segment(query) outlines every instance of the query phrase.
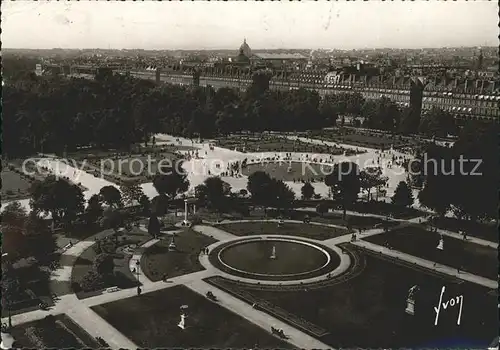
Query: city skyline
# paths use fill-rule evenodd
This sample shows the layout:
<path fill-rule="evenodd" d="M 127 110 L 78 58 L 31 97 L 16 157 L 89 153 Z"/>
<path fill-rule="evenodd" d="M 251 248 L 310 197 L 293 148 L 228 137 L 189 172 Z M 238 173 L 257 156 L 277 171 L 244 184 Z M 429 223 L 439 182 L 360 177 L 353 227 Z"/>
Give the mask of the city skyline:
<path fill-rule="evenodd" d="M 498 7 L 494 2 L 316 2 L 299 3 L 241 2 L 176 2 L 69 2 L 31 3 L 9 2 L 2 5 L 2 42 L 4 48 L 22 48 L 39 49 L 62 48 L 88 49 L 95 48 L 110 49 L 183 50 L 237 49 L 245 37 L 252 49 L 308 49 L 421 48 L 495 46 L 498 39 L 497 19 Z"/>

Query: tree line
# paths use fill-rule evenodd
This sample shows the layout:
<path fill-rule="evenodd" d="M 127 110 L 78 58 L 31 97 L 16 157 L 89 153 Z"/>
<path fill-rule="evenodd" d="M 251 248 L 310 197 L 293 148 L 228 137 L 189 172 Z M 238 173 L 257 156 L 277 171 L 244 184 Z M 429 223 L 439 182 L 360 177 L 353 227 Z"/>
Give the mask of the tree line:
<path fill-rule="evenodd" d="M 72 151 L 82 146 L 106 149 L 127 149 L 135 143 L 148 141 L 153 133 L 161 132 L 186 137 L 209 137 L 241 131 L 302 131 L 334 126 L 340 116 L 349 115 L 364 118 L 362 126 L 394 132 L 414 133 L 418 131 L 438 136 L 454 133 L 455 127 L 451 115 L 435 108 L 420 121 L 414 121 L 414 114 L 385 97 L 375 100 L 365 100 L 360 93 L 345 93 L 328 95 L 322 99 L 316 91 L 304 89 L 285 91 L 269 91 L 269 76 L 263 73 L 254 73 L 252 85 L 244 92 L 237 89 L 171 85 L 165 84 L 158 86 L 153 82 L 124 75 L 97 75 L 94 81 L 81 78 L 39 77 L 29 73 L 16 75 L 3 89 L 3 142 L 4 154 L 11 158 L 28 155 L 38 152 L 55 152 Z"/>
<path fill-rule="evenodd" d="M 499 148 L 499 129 L 497 124 L 484 125 L 480 123 L 466 124 L 461 130 L 457 140 L 451 148 L 443 147 L 436 145 L 429 145 L 424 151 L 417 155 L 417 161 L 413 162 L 412 181 L 424 185 L 419 194 L 419 200 L 421 204 L 432 210 L 440 217 L 451 211 L 456 218 L 475 221 L 496 219 L 498 215 L 498 189 L 500 169 L 498 160 Z"/>

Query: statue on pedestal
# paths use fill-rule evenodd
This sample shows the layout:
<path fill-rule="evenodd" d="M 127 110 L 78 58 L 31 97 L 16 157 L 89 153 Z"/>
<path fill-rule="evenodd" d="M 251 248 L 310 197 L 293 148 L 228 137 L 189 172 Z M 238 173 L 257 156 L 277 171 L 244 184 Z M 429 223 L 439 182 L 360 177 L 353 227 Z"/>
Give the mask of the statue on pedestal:
<path fill-rule="evenodd" d="M 275 245 L 273 245 L 272 252 L 270 258 L 271 259 L 276 259 L 276 249 Z"/>
<path fill-rule="evenodd" d="M 182 305 L 180 308 L 180 313 L 181 311 L 180 317 L 180 321 L 178 325 L 178 327 L 184 330 L 188 327 L 186 325 L 187 311 L 188 305 Z"/>
<path fill-rule="evenodd" d="M 417 285 L 415 285 L 408 290 L 407 302 L 407 306 L 405 310 L 406 313 L 413 316 L 415 312 L 415 295 L 419 288 Z"/>
<path fill-rule="evenodd" d="M 444 240 L 442 235 L 441 234 L 439 242 L 436 248 L 439 250 L 443 251 L 444 249 Z"/>
<path fill-rule="evenodd" d="M 175 251 L 177 250 L 174 237 L 176 236 L 172 235 L 171 243 L 170 243 L 168 247 L 168 251 Z"/>

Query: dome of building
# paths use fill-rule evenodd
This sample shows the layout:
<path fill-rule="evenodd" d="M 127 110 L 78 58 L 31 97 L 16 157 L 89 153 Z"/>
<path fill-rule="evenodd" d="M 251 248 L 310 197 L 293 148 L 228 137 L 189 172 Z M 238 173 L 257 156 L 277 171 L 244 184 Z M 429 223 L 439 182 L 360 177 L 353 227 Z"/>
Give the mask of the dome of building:
<path fill-rule="evenodd" d="M 235 57 L 233 61 L 235 63 L 242 64 L 246 64 L 250 63 L 250 60 L 248 56 L 246 55 L 245 54 L 243 48 L 240 48 L 238 56 Z"/>
<path fill-rule="evenodd" d="M 250 56 L 251 58 L 251 50 L 249 46 L 246 41 L 246 39 L 244 39 L 244 41 L 240 47 L 240 54 L 242 51 L 244 55 L 249 58 Z"/>

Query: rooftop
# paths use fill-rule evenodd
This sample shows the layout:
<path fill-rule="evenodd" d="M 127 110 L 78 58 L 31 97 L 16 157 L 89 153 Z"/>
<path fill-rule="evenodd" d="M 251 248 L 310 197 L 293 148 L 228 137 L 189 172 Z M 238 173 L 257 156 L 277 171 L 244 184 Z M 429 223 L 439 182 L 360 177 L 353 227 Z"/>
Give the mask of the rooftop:
<path fill-rule="evenodd" d="M 304 59 L 309 58 L 299 53 L 285 53 L 281 54 L 267 53 L 257 53 L 252 56 L 254 56 L 261 59 L 270 59 L 283 60 Z"/>

